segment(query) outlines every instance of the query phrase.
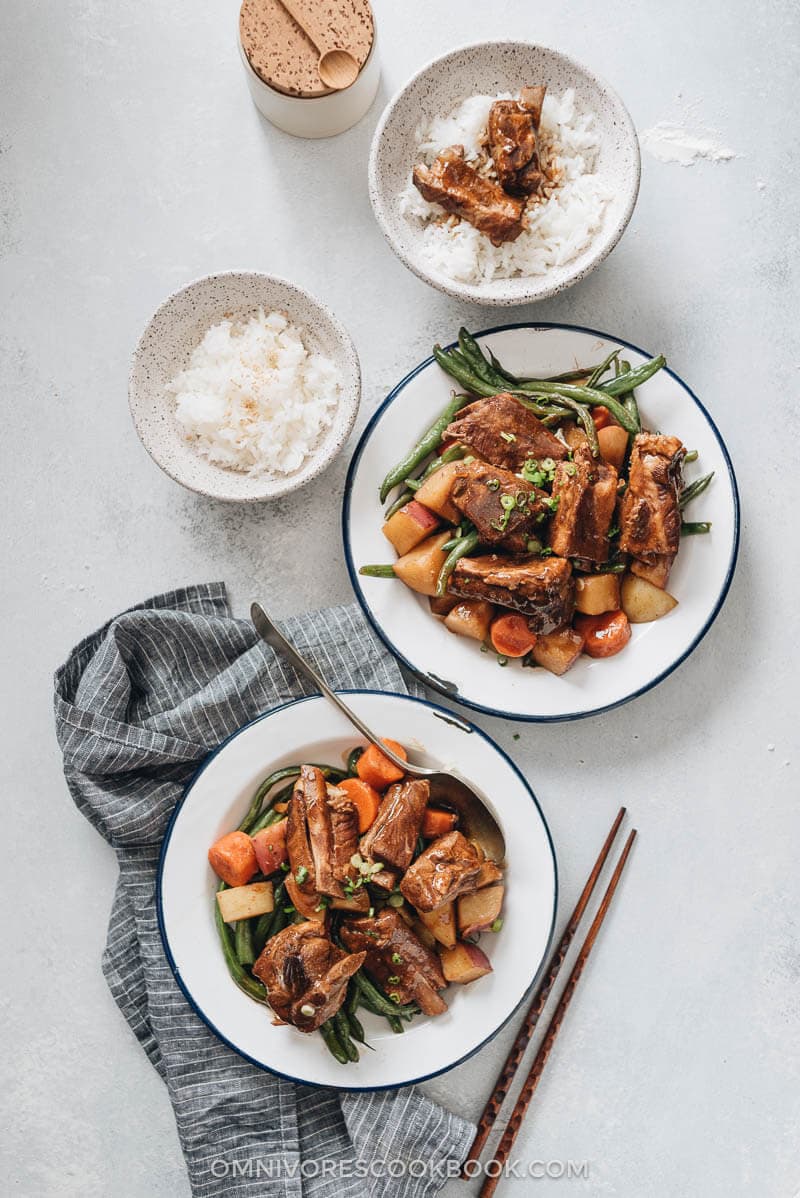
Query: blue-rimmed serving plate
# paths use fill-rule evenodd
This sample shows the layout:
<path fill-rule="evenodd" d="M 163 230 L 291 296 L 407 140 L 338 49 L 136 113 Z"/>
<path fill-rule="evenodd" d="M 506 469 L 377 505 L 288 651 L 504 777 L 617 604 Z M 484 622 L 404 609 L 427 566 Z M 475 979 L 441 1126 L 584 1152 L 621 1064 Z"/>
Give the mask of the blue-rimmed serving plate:
<path fill-rule="evenodd" d="M 426 683 L 476 711 L 518 720 L 547 721 L 579 719 L 617 706 L 649 690 L 673 671 L 696 647 L 720 611 L 735 569 L 739 534 L 739 504 L 734 472 L 726 447 L 710 415 L 687 384 L 667 367 L 638 389 L 637 396 L 645 426 L 676 435 L 700 456 L 686 471 L 687 479 L 714 471 L 713 483 L 692 506 L 688 518 L 712 522 L 710 534 L 684 538 L 668 586 L 679 605 L 655 623 L 635 625 L 630 644 L 615 657 L 595 660 L 585 656 L 563 677 L 512 663 L 501 669 L 494 654 L 481 652 L 478 643 L 452 634 L 430 614 L 428 601 L 396 580 L 360 576 L 360 565 L 394 561 L 394 551 L 381 533 L 382 509 L 377 496 L 382 478 L 446 405 L 454 383 L 430 357 L 410 372 L 392 391 L 365 429 L 348 470 L 343 510 L 343 532 L 346 561 L 356 596 L 378 634 L 393 654 Z M 653 355 L 625 341 L 587 328 L 550 324 L 512 324 L 480 332 L 477 339 L 514 374 L 548 376 L 601 360 L 617 346 L 634 367 Z"/>
<path fill-rule="evenodd" d="M 240 822 L 260 781 L 275 768 L 310 760 L 339 766 L 358 739 L 346 719 L 324 699 L 315 697 L 288 703 L 244 727 L 212 754 L 192 781 L 169 826 L 162 849 L 157 892 L 159 924 L 166 953 L 178 983 L 196 1012 L 218 1037 L 252 1063 L 295 1081 L 344 1090 L 392 1088 L 429 1078 L 462 1062 L 496 1034 L 522 1001 L 542 965 L 552 937 L 557 897 L 556 861 L 548 827 L 531 788 L 507 755 L 483 732 L 440 707 L 412 697 L 366 691 L 348 692 L 351 705 L 370 726 L 404 744 L 418 763 L 456 769 L 484 795 L 503 828 L 507 844 L 506 891 L 501 932 L 482 934 L 481 943 L 494 971 L 466 986 L 451 985 L 445 993 L 449 1011 L 435 1018 L 417 1017 L 401 1036 L 392 1033 L 385 1020 L 362 1011 L 365 1031 L 374 1051 L 362 1051 L 360 1061 L 343 1066 L 329 1054 L 320 1036 L 273 1024 L 271 1011 L 239 990 L 227 972 L 214 923 L 215 878 L 206 860 L 209 845 Z"/>

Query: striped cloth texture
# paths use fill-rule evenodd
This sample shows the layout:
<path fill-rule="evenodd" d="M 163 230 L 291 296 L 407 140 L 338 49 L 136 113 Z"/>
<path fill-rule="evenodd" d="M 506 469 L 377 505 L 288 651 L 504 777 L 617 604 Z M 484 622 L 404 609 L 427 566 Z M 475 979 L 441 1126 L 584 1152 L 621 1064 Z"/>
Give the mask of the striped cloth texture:
<path fill-rule="evenodd" d="M 435 1193 L 467 1153 L 475 1128 L 431 1101 L 414 1088 L 350 1094 L 295 1084 L 256 1068 L 221 1043 L 193 1011 L 173 978 L 159 935 L 155 899 L 160 846 L 172 812 L 201 761 L 230 734 L 261 713 L 308 692 L 300 678 L 258 639 L 250 622 L 231 618 L 224 584 L 212 582 L 156 596 L 123 613 L 80 643 L 55 675 L 55 717 L 67 785 L 78 808 L 115 850 L 120 869 L 102 964 L 112 994 L 153 1065 L 168 1086 L 193 1194 L 205 1198 L 224 1194 L 295 1198 L 422 1198 Z M 283 622 L 284 632 L 336 688 L 361 688 L 419 694 L 372 635 L 354 604 L 301 615 Z"/>

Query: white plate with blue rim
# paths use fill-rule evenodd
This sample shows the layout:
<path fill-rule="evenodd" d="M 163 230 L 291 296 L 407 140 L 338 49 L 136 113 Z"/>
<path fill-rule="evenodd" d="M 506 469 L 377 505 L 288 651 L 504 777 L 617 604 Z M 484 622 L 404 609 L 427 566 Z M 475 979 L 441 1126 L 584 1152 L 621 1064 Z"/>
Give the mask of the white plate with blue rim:
<path fill-rule="evenodd" d="M 273 1024 L 270 1009 L 241 991 L 228 973 L 214 920 L 216 878 L 207 861 L 207 850 L 220 836 L 239 825 L 261 780 L 275 769 L 306 761 L 341 767 L 349 751 L 359 742 L 347 720 L 323 698 L 313 697 L 289 703 L 244 726 L 206 760 L 176 809 L 163 843 L 157 890 L 158 921 L 166 953 L 180 987 L 195 1011 L 218 1037 L 253 1064 L 300 1083 L 349 1090 L 392 1088 L 424 1080 L 459 1064 L 497 1034 L 525 997 L 541 968 L 552 939 L 557 899 L 556 861 L 549 830 L 533 791 L 512 761 L 484 732 L 444 708 L 412 697 L 367 691 L 348 692 L 348 701 L 367 724 L 405 745 L 414 762 L 455 769 L 482 794 L 504 830 L 507 852 L 502 929 L 480 934 L 480 946 L 490 960 L 493 971 L 466 985 L 450 985 L 444 994 L 449 1010 L 433 1019 L 419 1015 L 396 1035 L 383 1017 L 359 1011 L 371 1050 L 361 1048 L 359 1061 L 341 1064 L 331 1056 L 321 1036 Z"/>
<path fill-rule="evenodd" d="M 418 365 L 394 388 L 365 429 L 352 460 L 346 483 L 343 511 L 344 552 L 352 584 L 364 612 L 389 650 L 426 684 L 473 710 L 516 720 L 543 722 L 580 719 L 616 707 L 648 691 L 675 670 L 699 644 L 722 608 L 734 572 L 739 542 L 739 504 L 735 476 L 729 455 L 712 418 L 688 385 L 666 366 L 636 390 L 644 427 L 679 436 L 688 449 L 697 451 L 697 460 L 684 468 L 687 481 L 713 471 L 712 483 L 686 512 L 687 520 L 711 522 L 710 533 L 684 537 L 668 585 L 679 605 L 656 622 L 633 625 L 630 643 L 616 656 L 597 660 L 584 655 L 562 677 L 512 661 L 499 669 L 497 654 L 482 651 L 478 642 L 452 634 L 430 612 L 428 599 L 411 591 L 397 579 L 360 576 L 362 565 L 393 562 L 396 554 L 381 532 L 384 510 L 378 499 L 381 481 L 406 450 L 410 449 L 449 401 L 455 383 L 431 357 Z M 564 325 L 527 323 L 502 326 L 476 334 L 482 349 L 491 350 L 511 374 L 546 377 L 596 363 L 617 347 L 634 368 L 654 356 L 626 341 L 590 329 Z"/>

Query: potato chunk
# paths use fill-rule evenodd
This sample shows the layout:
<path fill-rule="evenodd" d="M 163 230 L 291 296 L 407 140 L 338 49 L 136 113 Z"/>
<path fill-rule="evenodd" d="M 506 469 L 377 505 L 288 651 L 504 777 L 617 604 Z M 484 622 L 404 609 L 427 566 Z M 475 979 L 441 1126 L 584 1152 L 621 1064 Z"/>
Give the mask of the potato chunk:
<path fill-rule="evenodd" d="M 273 887 L 272 882 L 259 882 L 232 888 L 217 892 L 217 900 L 222 917 L 225 922 L 233 922 L 271 912 L 274 908 Z"/>
<path fill-rule="evenodd" d="M 446 464 L 438 469 L 425 480 L 415 494 L 415 499 L 442 518 L 455 525 L 459 524 L 461 520 L 461 513 L 450 498 L 450 494 L 456 472 L 462 463 L 457 460 Z"/>
<path fill-rule="evenodd" d="M 486 640 L 489 634 L 490 625 L 494 615 L 494 607 L 485 600 L 469 599 L 462 599 L 453 607 L 445 617 L 444 622 L 448 630 L 458 635 L 466 636 L 482 642 Z"/>
<path fill-rule="evenodd" d="M 411 589 L 426 596 L 435 596 L 438 577 L 445 560 L 445 555 L 442 551 L 442 547 L 452 536 L 452 530 L 446 530 L 429 538 L 397 560 L 394 566 L 395 575 Z"/>
<path fill-rule="evenodd" d="M 669 593 L 645 579 L 629 573 L 624 577 L 621 588 L 621 605 L 630 623 L 635 624 L 652 622 L 660 618 L 677 606 L 677 600 Z"/>
<path fill-rule="evenodd" d="M 536 663 L 556 675 L 563 675 L 568 671 L 581 654 L 584 643 L 584 637 L 572 628 L 568 627 L 546 634 L 540 634 L 530 654 Z"/>
<path fill-rule="evenodd" d="M 575 606 L 577 611 L 585 614 L 596 615 L 608 611 L 617 610 L 620 605 L 620 587 L 618 575 L 609 573 L 583 576 L 576 577 L 576 591 Z"/>

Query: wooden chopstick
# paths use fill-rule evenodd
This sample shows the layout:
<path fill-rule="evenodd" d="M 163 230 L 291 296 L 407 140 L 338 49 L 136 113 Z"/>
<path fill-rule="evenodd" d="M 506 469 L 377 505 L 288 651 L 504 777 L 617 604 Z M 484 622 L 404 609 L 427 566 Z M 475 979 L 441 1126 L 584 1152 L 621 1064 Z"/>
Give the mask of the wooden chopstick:
<path fill-rule="evenodd" d="M 590 900 L 607 859 L 625 813 L 623 806 L 616 817 L 559 942 L 547 965 L 544 977 L 536 992 L 491 1094 L 478 1122 L 476 1135 L 462 1169 L 461 1178 L 471 1177 L 470 1165 L 478 1161 L 535 1029 L 562 967 L 587 905 Z"/>
<path fill-rule="evenodd" d="M 531 1100 L 542 1074 L 568 1007 L 615 892 L 637 833 L 635 829 L 630 832 L 594 920 L 591 925 L 549 1024 L 544 1037 L 515 1105 L 492 1162 L 493 1168 L 491 1175 L 487 1175 L 480 1192 L 480 1198 L 492 1198 Z"/>

